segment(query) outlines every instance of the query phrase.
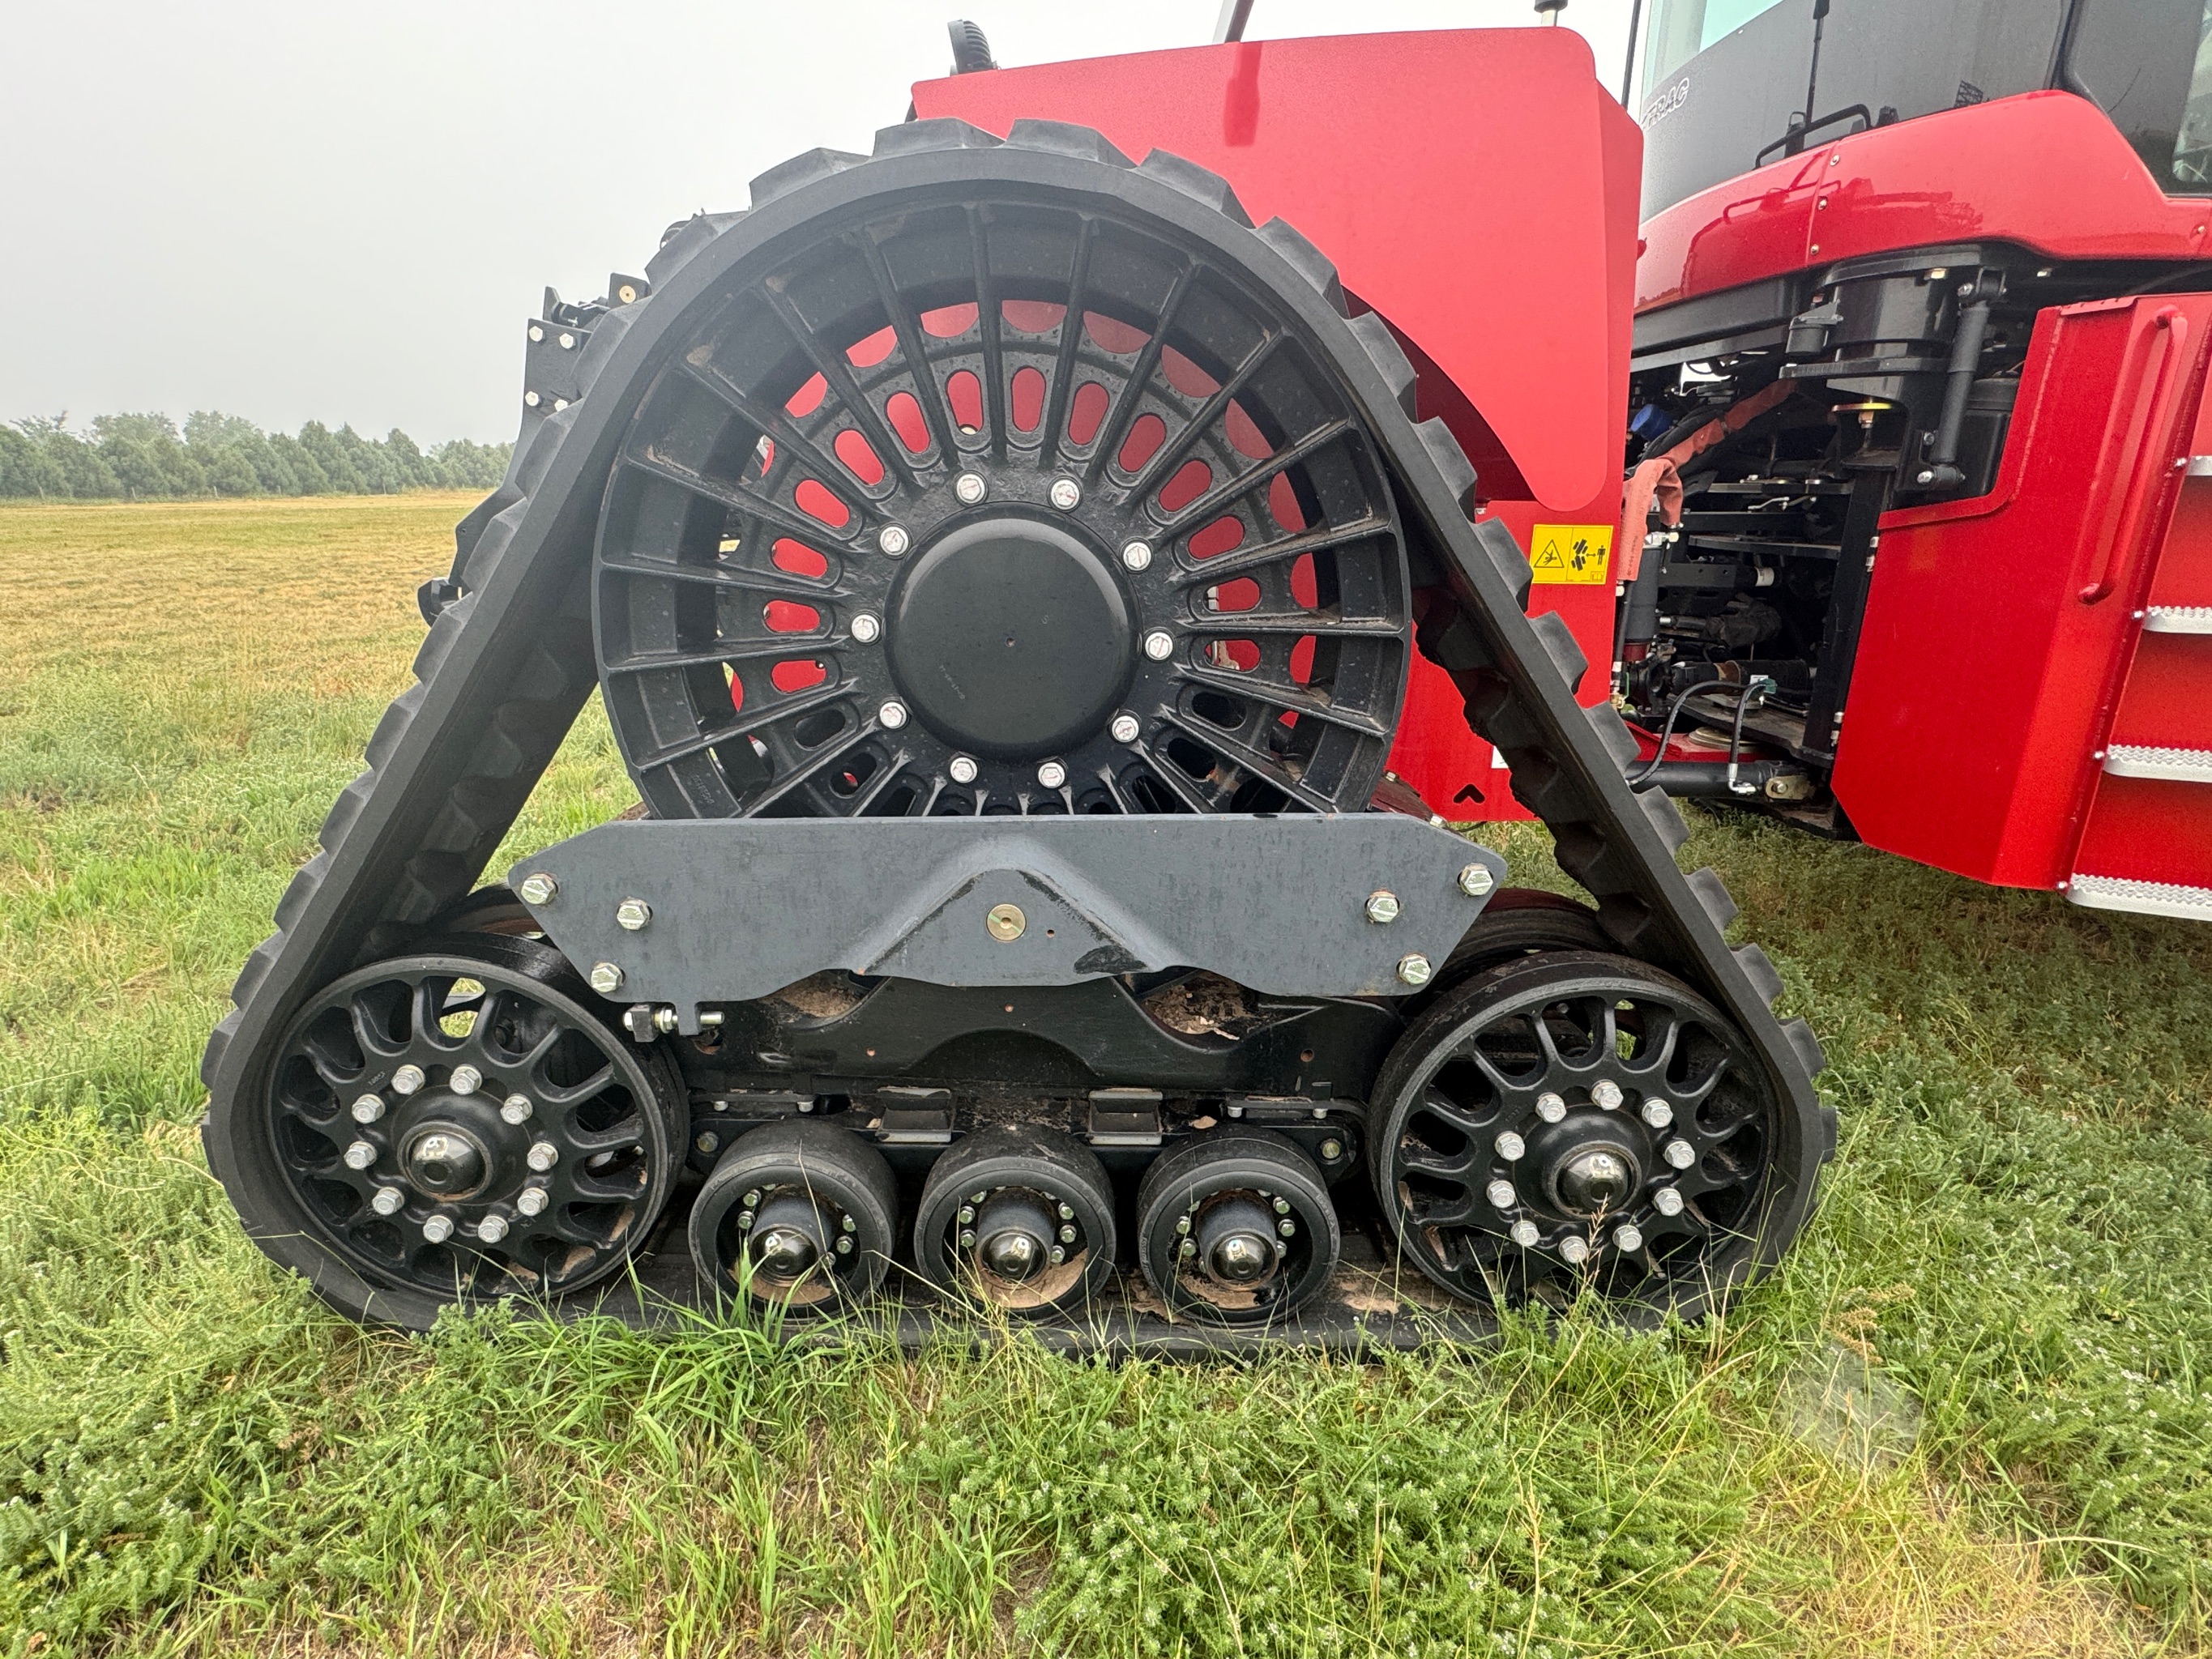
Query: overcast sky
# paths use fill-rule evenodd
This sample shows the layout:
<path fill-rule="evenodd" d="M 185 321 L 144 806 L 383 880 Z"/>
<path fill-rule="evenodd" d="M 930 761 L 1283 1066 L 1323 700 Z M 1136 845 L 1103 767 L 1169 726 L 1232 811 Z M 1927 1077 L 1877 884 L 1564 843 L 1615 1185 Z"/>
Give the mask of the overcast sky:
<path fill-rule="evenodd" d="M 216 408 L 287 430 L 312 417 L 379 434 L 396 424 L 422 441 L 514 435 L 523 322 L 549 282 L 573 298 L 599 295 L 609 270 L 639 270 L 667 223 L 697 209 L 743 206 L 750 178 L 796 151 L 823 145 L 866 151 L 872 131 L 904 116 L 910 84 L 947 70 L 946 18 L 972 15 L 1009 67 L 1205 42 L 1218 0 L 853 0 L 833 5 L 644 0 L 623 6 L 514 0 L 0 0 L 0 123 L 10 161 L 0 172 L 0 419 L 68 412 L 74 425 L 106 412 Z M 1534 24 L 1530 0 L 1256 0 L 1249 39 L 1375 29 Z M 1572 0 L 1566 19 L 1590 39 L 1602 79 L 1618 88 L 1631 0 Z"/>

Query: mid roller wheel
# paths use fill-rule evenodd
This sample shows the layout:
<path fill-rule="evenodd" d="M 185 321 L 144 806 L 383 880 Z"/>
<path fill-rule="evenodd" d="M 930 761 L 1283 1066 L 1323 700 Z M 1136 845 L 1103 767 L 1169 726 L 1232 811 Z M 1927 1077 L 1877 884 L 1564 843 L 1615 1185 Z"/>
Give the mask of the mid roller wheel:
<path fill-rule="evenodd" d="M 879 1152 L 846 1129 L 820 1121 L 792 1119 L 756 1128 L 737 1139 L 710 1176 L 693 1205 L 689 1229 L 691 1255 L 702 1281 L 726 1298 L 745 1300 L 758 1309 L 805 1313 L 858 1306 L 879 1292 L 890 1265 L 896 1214 L 896 1178 Z"/>
<path fill-rule="evenodd" d="M 1288 1317 L 1321 1290 L 1336 1267 L 1340 1248 L 1340 1226 L 1319 1170 L 1295 1141 L 1269 1130 L 1235 1129 L 1201 1135 L 1153 1163 L 1140 1184 L 1136 1206 L 1139 1264 L 1148 1283 L 1176 1316 L 1223 1325 L 1264 1324 Z"/>
<path fill-rule="evenodd" d="M 1670 1306 L 1692 1316 L 1786 1245 L 1804 1221 L 1816 1162 L 1740 1034 L 1711 1005 L 1674 978 L 1630 959 L 1593 952 L 1553 952 L 1516 959 L 1478 975 L 1418 1018 L 1401 1039 L 1375 1085 L 1370 1158 L 1374 1190 L 1407 1261 L 1446 1290 L 1474 1301 L 1565 1300 L 1584 1284 L 1648 1316 Z"/>
<path fill-rule="evenodd" d="M 990 1307 L 1032 1316 L 1076 1310 L 1100 1291 L 1112 1273 L 1117 1248 L 1112 1188 L 1095 1153 L 1064 1132 L 1033 1125 L 1007 1125 L 974 1133 L 933 1165 L 917 1207 L 915 1237 L 916 1259 L 925 1276 L 942 1290 L 967 1295 Z"/>

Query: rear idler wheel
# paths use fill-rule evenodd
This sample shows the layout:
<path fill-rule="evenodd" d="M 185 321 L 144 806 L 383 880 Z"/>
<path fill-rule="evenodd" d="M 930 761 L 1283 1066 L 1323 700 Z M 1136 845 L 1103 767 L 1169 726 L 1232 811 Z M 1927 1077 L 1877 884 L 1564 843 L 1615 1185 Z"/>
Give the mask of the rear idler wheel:
<path fill-rule="evenodd" d="M 1561 1306 L 1585 1285 L 1645 1318 L 1671 1308 L 1694 1316 L 1786 1245 L 1771 1218 L 1803 1216 L 1804 1195 L 1789 1189 L 1780 1103 L 1740 1033 L 1711 1004 L 1670 975 L 1627 958 L 1576 951 L 1515 958 L 1462 985 L 1413 1023 L 1387 1060 L 1372 1095 L 1370 1162 L 1374 1191 L 1406 1258 L 1437 1285 L 1468 1300 L 1514 1304 L 1532 1297 Z"/>
<path fill-rule="evenodd" d="M 758 1310 L 806 1314 L 854 1308 L 872 1298 L 883 1286 L 894 1244 L 896 1209 L 896 1178 L 880 1152 L 848 1131 L 819 1121 L 789 1120 L 754 1129 L 736 1140 L 709 1176 L 694 1203 L 688 1228 L 691 1254 L 700 1279 L 728 1301 L 747 1303 Z"/>
<path fill-rule="evenodd" d="M 981 1130 L 968 1137 L 933 1166 L 917 1207 L 915 1233 L 915 1258 L 925 1277 L 944 1291 L 969 1297 L 986 1307 L 1033 1317 L 1077 1311 L 1101 1291 L 1113 1272 L 1117 1246 L 1112 1187 L 1095 1153 L 1066 1133 L 1037 1126 L 1010 1125 Z"/>
<path fill-rule="evenodd" d="M 1139 1264 L 1146 1281 L 1176 1316 L 1218 1325 L 1244 1326 L 1277 1322 L 1291 1316 L 1322 1289 L 1336 1267 L 1340 1249 L 1340 1226 L 1320 1172 L 1303 1150 L 1285 1136 L 1267 1130 L 1234 1129 L 1203 1134 L 1153 1163 L 1140 1184 L 1136 1206 Z"/>

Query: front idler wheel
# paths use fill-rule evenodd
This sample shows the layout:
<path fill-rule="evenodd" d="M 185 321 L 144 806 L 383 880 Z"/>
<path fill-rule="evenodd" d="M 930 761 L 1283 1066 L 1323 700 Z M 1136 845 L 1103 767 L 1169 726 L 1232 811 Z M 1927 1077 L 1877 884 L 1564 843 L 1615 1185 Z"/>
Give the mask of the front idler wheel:
<path fill-rule="evenodd" d="M 1267 1324 L 1287 1318 L 1320 1291 L 1337 1266 L 1340 1247 L 1340 1227 L 1320 1172 L 1300 1146 L 1282 1134 L 1254 1128 L 1201 1135 L 1153 1163 L 1140 1185 L 1137 1202 L 1139 1265 L 1149 1285 L 1176 1316 L 1230 1326 Z"/>
<path fill-rule="evenodd" d="M 1039 1317 L 1079 1310 L 1101 1291 L 1113 1272 L 1117 1246 L 1112 1188 L 1104 1170 L 1091 1150 L 1064 1132 L 1032 1125 L 1008 1125 L 977 1131 L 937 1160 L 917 1206 L 915 1237 L 916 1259 L 924 1275 L 940 1289 L 1011 1313 Z"/>
<path fill-rule="evenodd" d="M 693 1206 L 689 1225 L 690 1251 L 700 1279 L 728 1301 L 748 1303 L 757 1310 L 805 1314 L 858 1306 L 879 1292 L 890 1265 L 896 1215 L 896 1181 L 880 1152 L 848 1130 L 818 1121 L 787 1120 L 752 1130 L 738 1139 L 710 1175 Z"/>

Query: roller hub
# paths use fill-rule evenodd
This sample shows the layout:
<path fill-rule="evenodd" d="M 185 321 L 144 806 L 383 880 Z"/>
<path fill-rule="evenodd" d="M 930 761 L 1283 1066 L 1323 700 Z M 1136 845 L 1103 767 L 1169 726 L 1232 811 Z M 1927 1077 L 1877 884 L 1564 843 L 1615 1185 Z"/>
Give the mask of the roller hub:
<path fill-rule="evenodd" d="M 455 1124 L 434 1121 L 424 1125 L 408 1142 L 401 1163 L 410 1184 L 440 1199 L 461 1199 L 471 1195 L 483 1185 L 494 1162 L 489 1151 L 476 1137 Z"/>
<path fill-rule="evenodd" d="M 1214 1204 L 1200 1218 L 1194 1227 L 1198 1258 L 1209 1275 L 1225 1285 L 1248 1289 L 1269 1276 L 1278 1261 L 1272 1214 L 1253 1198 L 1239 1195 Z"/>
<path fill-rule="evenodd" d="M 990 1273 L 1018 1284 L 1031 1279 L 1048 1265 L 1055 1230 L 1041 1196 L 1032 1192 L 1009 1190 L 993 1196 L 977 1214 L 975 1225 L 976 1257 Z"/>

